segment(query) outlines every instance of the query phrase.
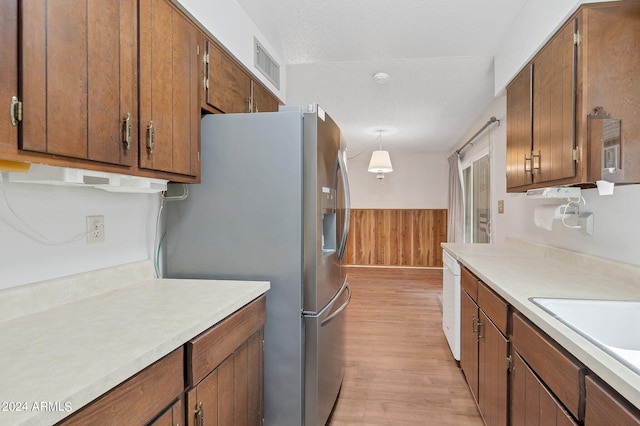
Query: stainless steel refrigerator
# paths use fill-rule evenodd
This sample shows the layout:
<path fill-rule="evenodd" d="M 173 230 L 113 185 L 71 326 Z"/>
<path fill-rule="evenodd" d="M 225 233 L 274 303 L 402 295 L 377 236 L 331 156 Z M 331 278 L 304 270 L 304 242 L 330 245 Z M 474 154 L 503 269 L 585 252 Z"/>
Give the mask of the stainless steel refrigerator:
<path fill-rule="evenodd" d="M 344 368 L 345 310 L 352 296 L 341 261 L 346 247 L 349 223 L 349 192 L 339 127 L 319 106 L 311 105 L 304 110 L 298 107 L 282 107 L 278 113 L 211 115 L 202 117 L 202 183 L 190 186 L 187 200 L 166 205 L 165 276 L 180 278 L 270 280 L 271 288 L 267 294 L 267 319 L 264 344 L 265 422 L 266 426 L 314 426 L 326 423 L 341 387 Z"/>

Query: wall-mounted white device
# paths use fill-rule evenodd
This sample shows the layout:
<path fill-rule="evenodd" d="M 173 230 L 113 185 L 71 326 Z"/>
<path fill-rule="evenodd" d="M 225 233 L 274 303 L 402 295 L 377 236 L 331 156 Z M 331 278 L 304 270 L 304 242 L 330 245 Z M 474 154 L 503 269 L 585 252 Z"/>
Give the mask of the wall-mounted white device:
<path fill-rule="evenodd" d="M 528 190 L 526 194 L 526 198 L 559 198 L 563 199 L 570 198 L 581 198 L 581 189 L 578 187 L 566 187 L 554 187 L 534 189 Z"/>

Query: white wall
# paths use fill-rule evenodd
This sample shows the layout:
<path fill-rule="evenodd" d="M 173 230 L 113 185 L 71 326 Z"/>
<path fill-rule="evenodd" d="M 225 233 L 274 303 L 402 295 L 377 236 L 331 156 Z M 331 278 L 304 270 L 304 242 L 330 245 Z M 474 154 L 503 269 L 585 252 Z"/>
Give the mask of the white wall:
<path fill-rule="evenodd" d="M 390 153 L 392 163 L 394 171 L 386 174 L 384 179 L 380 180 L 376 179 L 376 175 L 367 171 L 371 153 L 366 151 L 359 154 L 348 152 L 348 168 L 352 207 L 357 208 L 398 209 L 446 209 L 448 204 L 448 153 L 444 152 Z"/>
<path fill-rule="evenodd" d="M 90 188 L 73 188 L 34 184 L 6 183 L 6 173 L 2 173 L 4 182 L 0 188 L 0 289 L 145 259 L 153 258 L 155 243 L 155 229 L 159 200 L 159 195 L 118 194 Z M 13 228 L 25 229 L 27 225 L 49 240 L 62 242 L 86 232 L 85 218 L 89 215 L 103 215 L 105 224 L 105 242 L 88 244 L 83 236 L 79 241 L 67 244 L 49 245 L 34 241 Z M 7 201 L 20 218 L 15 218 L 9 209 Z"/>

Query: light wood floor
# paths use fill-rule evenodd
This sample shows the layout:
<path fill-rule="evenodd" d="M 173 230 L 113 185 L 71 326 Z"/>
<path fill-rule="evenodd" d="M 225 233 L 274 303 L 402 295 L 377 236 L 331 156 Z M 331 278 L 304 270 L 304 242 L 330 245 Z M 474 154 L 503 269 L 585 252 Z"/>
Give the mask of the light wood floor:
<path fill-rule="evenodd" d="M 340 395 L 328 426 L 365 425 L 419 426 L 423 425 L 452 426 L 474 425 L 479 426 L 483 424 L 463 375 L 452 356 L 441 328 L 441 314 L 436 298 L 442 289 L 442 270 L 359 268 L 349 268 L 349 280 L 352 290 L 352 299 L 347 311 L 347 353 L 346 370 Z"/>

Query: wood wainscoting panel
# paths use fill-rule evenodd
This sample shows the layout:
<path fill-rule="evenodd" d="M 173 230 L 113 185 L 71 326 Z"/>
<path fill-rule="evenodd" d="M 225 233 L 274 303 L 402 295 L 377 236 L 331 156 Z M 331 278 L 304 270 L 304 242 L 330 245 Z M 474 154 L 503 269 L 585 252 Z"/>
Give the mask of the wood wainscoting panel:
<path fill-rule="evenodd" d="M 384 266 L 442 267 L 442 251 L 440 243 L 446 242 L 447 234 L 447 209 L 351 209 L 350 231 L 346 254 L 346 263 L 351 265 Z"/>

